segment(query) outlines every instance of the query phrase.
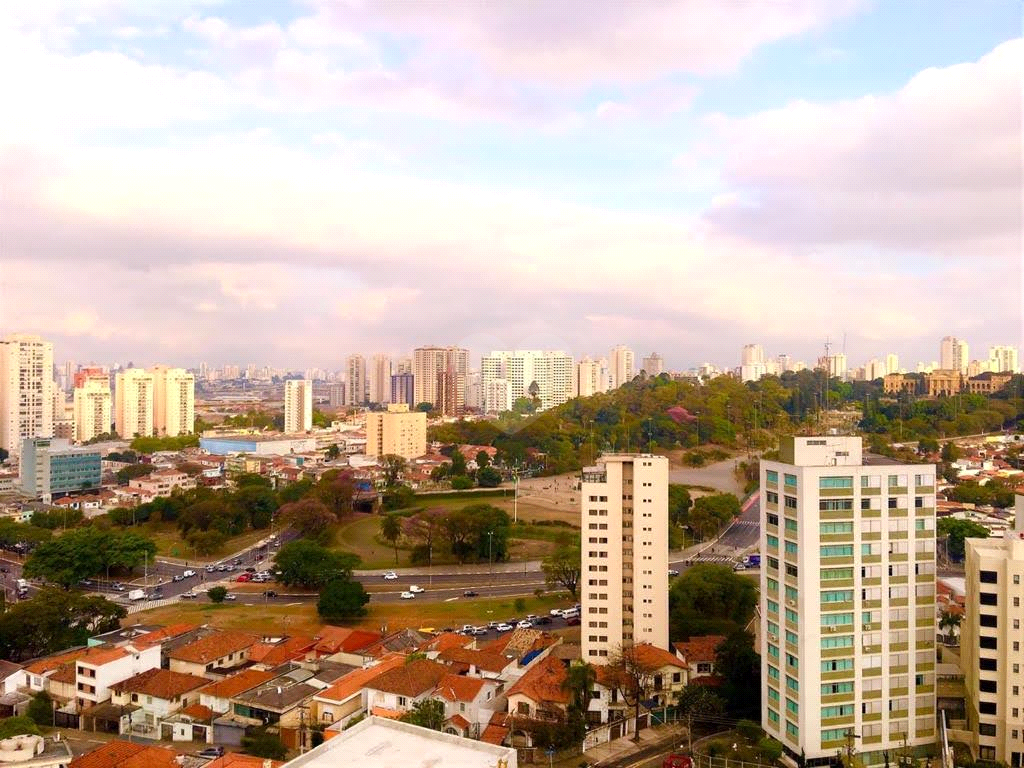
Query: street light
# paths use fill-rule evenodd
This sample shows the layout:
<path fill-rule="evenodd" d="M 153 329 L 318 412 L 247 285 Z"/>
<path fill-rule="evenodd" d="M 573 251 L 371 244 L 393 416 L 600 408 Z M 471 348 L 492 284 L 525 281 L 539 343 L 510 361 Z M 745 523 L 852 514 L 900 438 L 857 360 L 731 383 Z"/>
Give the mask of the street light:
<path fill-rule="evenodd" d="M 493 586 L 493 555 L 492 551 L 493 537 L 493 531 L 487 531 L 489 546 L 488 545 L 489 552 L 489 574 L 490 580 Z"/>

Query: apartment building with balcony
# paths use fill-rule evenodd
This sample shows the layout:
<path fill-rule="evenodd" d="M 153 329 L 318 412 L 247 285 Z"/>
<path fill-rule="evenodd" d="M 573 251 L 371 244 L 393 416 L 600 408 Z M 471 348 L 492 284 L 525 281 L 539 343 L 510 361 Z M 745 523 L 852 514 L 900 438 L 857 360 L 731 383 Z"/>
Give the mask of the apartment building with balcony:
<path fill-rule="evenodd" d="M 761 461 L 761 529 L 760 634 L 762 645 L 762 726 L 795 760 L 803 753 L 809 766 L 826 764 L 851 745 L 864 765 L 884 764 L 884 753 L 907 749 L 923 753 L 935 740 L 935 471 L 934 465 L 906 465 L 864 454 L 859 436 L 790 437 L 782 441 L 779 461 Z"/>

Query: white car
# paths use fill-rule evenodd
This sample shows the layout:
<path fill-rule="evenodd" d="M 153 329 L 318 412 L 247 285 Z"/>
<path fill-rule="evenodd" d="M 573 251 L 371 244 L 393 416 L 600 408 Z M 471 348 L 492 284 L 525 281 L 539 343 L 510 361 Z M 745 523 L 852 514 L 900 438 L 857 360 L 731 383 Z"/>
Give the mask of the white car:
<path fill-rule="evenodd" d="M 397 580 L 398 578 L 397 574 L 393 571 L 388 571 L 383 574 L 383 578 L 386 580 Z"/>
<path fill-rule="evenodd" d="M 474 629 L 474 625 L 467 624 L 462 626 L 459 632 L 464 634 L 469 633 Z"/>
<path fill-rule="evenodd" d="M 415 594 L 422 593 L 426 591 L 425 589 L 417 585 L 411 585 L 409 589 L 410 592 Z"/>
<path fill-rule="evenodd" d="M 184 578 L 191 578 L 197 575 L 195 570 L 190 569 L 183 571 L 182 576 Z"/>
<path fill-rule="evenodd" d="M 415 594 L 410 591 L 403 591 L 400 595 L 400 599 L 411 599 L 415 598 Z"/>
<path fill-rule="evenodd" d="M 238 600 L 236 595 L 232 593 L 228 593 L 223 600 L 228 601 L 234 601 Z"/>
<path fill-rule="evenodd" d="M 513 626 L 507 623 L 502 622 L 497 624 L 495 628 L 498 632 L 505 632 L 513 630 Z"/>
<path fill-rule="evenodd" d="M 565 609 L 555 608 L 557 609 L 551 609 L 549 613 L 551 616 L 560 617 L 563 615 Z"/>
<path fill-rule="evenodd" d="M 519 628 L 525 629 L 532 628 L 532 622 L 525 619 L 518 622 L 516 626 Z"/>

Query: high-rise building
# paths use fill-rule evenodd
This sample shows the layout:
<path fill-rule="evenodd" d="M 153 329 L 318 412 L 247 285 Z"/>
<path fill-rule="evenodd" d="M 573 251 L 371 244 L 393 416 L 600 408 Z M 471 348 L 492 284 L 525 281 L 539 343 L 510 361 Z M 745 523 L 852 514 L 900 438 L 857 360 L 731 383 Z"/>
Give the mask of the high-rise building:
<path fill-rule="evenodd" d="M 886 355 L 885 364 L 886 374 L 890 374 L 899 373 L 899 361 L 898 356 L 894 353 L 890 353 Z"/>
<path fill-rule="evenodd" d="M 664 370 L 664 361 L 661 355 L 655 352 L 643 359 L 643 370 L 648 376 L 653 377 L 659 376 Z"/>
<path fill-rule="evenodd" d="M 366 361 L 362 355 L 354 354 L 346 357 L 346 404 L 352 406 L 360 406 L 367 403 L 368 385 L 366 374 Z"/>
<path fill-rule="evenodd" d="M 967 342 L 952 336 L 947 336 L 940 341 L 940 350 L 939 369 L 949 370 L 966 373 L 969 362 L 969 351 Z"/>
<path fill-rule="evenodd" d="M 993 763 L 1019 767 L 1024 765 L 1024 708 L 1021 701 L 1021 687 L 1024 682 L 1021 626 L 1024 622 L 1024 517 L 1024 496 L 1016 495 L 1016 526 L 998 538 L 966 539 L 966 603 L 968 607 L 961 625 L 961 667 L 964 671 L 967 709 L 967 730 L 976 735 L 979 758 Z"/>
<path fill-rule="evenodd" d="M 414 375 L 411 372 L 392 374 L 390 388 L 390 403 L 399 404 L 403 403 L 409 405 L 412 410 L 419 404 L 415 402 Z"/>
<path fill-rule="evenodd" d="M 73 406 L 74 440 L 83 443 L 112 430 L 112 397 L 109 374 L 104 370 L 97 368 L 85 368 L 74 377 Z"/>
<path fill-rule="evenodd" d="M 95 446 L 73 447 L 69 440 L 54 438 L 24 438 L 21 453 L 19 471 L 19 480 L 22 493 L 49 503 L 55 495 L 63 495 L 93 488 L 99 488 L 101 484 L 101 449 Z"/>
<path fill-rule="evenodd" d="M 195 376 L 185 369 L 158 365 L 148 369 L 153 377 L 153 425 L 154 433 L 159 436 L 177 436 L 190 434 L 194 431 L 195 419 Z"/>
<path fill-rule="evenodd" d="M 438 396 L 439 373 L 449 373 L 455 378 L 447 380 L 453 384 L 448 393 L 453 395 L 455 408 L 451 413 L 460 413 L 465 407 L 465 377 L 468 372 L 468 350 L 457 347 L 441 347 L 429 346 L 415 349 L 413 356 L 414 392 L 415 405 L 426 402 L 445 413 L 449 412 L 443 409 L 443 404 Z"/>
<path fill-rule="evenodd" d="M 307 432 L 312 429 L 313 395 L 313 384 L 311 380 L 297 379 L 285 380 L 284 391 L 284 403 L 285 415 L 284 432 L 289 433 Z"/>
<path fill-rule="evenodd" d="M 399 358 L 394 362 L 393 371 L 393 375 L 409 374 L 413 374 L 413 362 L 411 358 L 403 357 L 404 358 Z"/>
<path fill-rule="evenodd" d="M 511 383 L 513 403 L 523 396 L 538 401 L 538 410 L 544 410 L 562 404 L 573 396 L 573 358 L 562 351 L 515 350 L 511 351 L 495 351 L 483 357 L 481 362 L 482 384 L 486 393 L 490 380 L 505 379 Z"/>
<path fill-rule="evenodd" d="M 623 345 L 618 345 L 612 348 L 609 357 L 609 361 L 612 377 L 612 388 L 615 389 L 632 380 L 634 376 L 634 354 L 632 350 Z"/>
<path fill-rule="evenodd" d="M 486 391 L 484 393 L 484 412 L 492 414 L 496 414 L 511 411 L 514 402 L 511 383 L 508 379 L 498 378 L 488 379 Z"/>
<path fill-rule="evenodd" d="M 345 384 L 341 382 L 334 382 L 330 384 L 329 389 L 328 402 L 330 407 L 335 408 L 345 407 Z"/>
<path fill-rule="evenodd" d="M 129 439 L 137 436 L 144 437 L 154 435 L 154 377 L 152 373 L 140 368 L 127 368 L 115 374 L 114 417 L 116 431 L 122 438 Z"/>
<path fill-rule="evenodd" d="M 410 411 L 408 403 L 389 404 L 387 412 L 369 412 L 366 416 L 366 455 L 372 456 L 397 455 L 407 459 L 418 458 L 426 453 L 426 412 Z"/>
<path fill-rule="evenodd" d="M 740 377 L 743 382 L 752 381 L 756 381 L 765 375 L 767 371 L 764 350 L 762 346 L 758 344 L 748 344 L 743 347 L 741 355 Z"/>
<path fill-rule="evenodd" d="M 667 457 L 644 454 L 613 454 L 602 456 L 595 466 L 583 468 L 581 476 L 581 508 L 582 554 L 580 579 L 582 660 L 594 664 L 608 663 L 624 647 L 645 642 L 666 650 L 669 646 L 668 609 L 668 461 Z"/>
<path fill-rule="evenodd" d="M 35 335 L 13 334 L 0 340 L 0 447 L 12 454 L 20 453 L 24 438 L 53 436 L 53 392 L 54 388 L 52 344 Z"/>
<path fill-rule="evenodd" d="M 859 736 L 856 746 L 866 764 L 880 764 L 885 750 L 894 755 L 904 747 L 921 752 L 935 743 L 935 466 L 923 464 L 902 465 L 887 459 L 863 455 L 860 436 L 796 437 L 782 438 L 779 461 L 761 461 L 761 516 L 760 636 L 762 643 L 762 728 L 782 743 L 790 757 L 824 762 L 846 748 L 848 732 Z"/>
<path fill-rule="evenodd" d="M 370 403 L 381 404 L 391 403 L 391 390 L 392 362 L 389 356 L 382 354 L 376 354 L 371 357 L 368 372 L 368 399 Z"/>
<path fill-rule="evenodd" d="M 1001 372 L 1020 373 L 1020 369 L 1017 348 L 1013 346 L 1007 346 L 997 345 L 989 348 L 989 370 L 996 373 Z"/>
<path fill-rule="evenodd" d="M 819 357 L 816 368 L 821 371 L 827 371 L 830 378 L 847 379 L 847 357 L 845 353 L 840 352 L 832 355 Z"/>
<path fill-rule="evenodd" d="M 574 366 L 574 382 L 572 388 L 572 396 L 583 397 L 588 397 L 601 392 L 606 392 L 608 383 L 604 368 L 599 361 L 593 361 L 589 357 L 585 357 Z"/>
<path fill-rule="evenodd" d="M 887 374 L 887 365 L 882 361 L 876 358 L 873 358 L 866 363 L 864 370 L 864 380 L 871 381 L 882 378 Z"/>

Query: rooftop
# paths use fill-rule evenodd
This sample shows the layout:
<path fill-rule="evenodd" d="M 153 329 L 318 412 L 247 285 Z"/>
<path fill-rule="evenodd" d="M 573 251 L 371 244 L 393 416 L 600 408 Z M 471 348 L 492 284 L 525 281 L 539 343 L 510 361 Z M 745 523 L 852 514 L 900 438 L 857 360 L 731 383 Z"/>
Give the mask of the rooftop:
<path fill-rule="evenodd" d="M 69 768 L 177 768 L 176 753 L 169 749 L 120 740 L 113 740 L 71 761 Z"/>
<path fill-rule="evenodd" d="M 373 689 L 410 697 L 416 697 L 427 691 L 432 690 L 449 671 L 445 665 L 423 659 L 416 659 L 388 671 L 375 679 L 372 685 Z"/>
<path fill-rule="evenodd" d="M 207 685 L 207 678 L 162 669 L 151 669 L 115 684 L 110 688 L 119 693 L 137 693 L 165 700 L 169 700 L 188 692 Z"/>
<path fill-rule="evenodd" d="M 228 699 L 257 686 L 274 677 L 273 672 L 247 669 L 206 686 L 201 693 L 211 697 Z"/>
<path fill-rule="evenodd" d="M 230 654 L 247 649 L 258 641 L 255 637 L 245 633 L 228 631 L 215 633 L 191 643 L 172 650 L 167 654 L 170 659 L 193 663 L 204 664 L 213 662 Z"/>
<path fill-rule="evenodd" d="M 509 697 L 516 694 L 525 696 L 535 702 L 549 702 L 563 704 L 567 704 L 569 700 L 569 694 L 563 686 L 567 673 L 565 665 L 558 659 L 551 656 L 547 656 L 533 666 L 506 692 Z"/>

